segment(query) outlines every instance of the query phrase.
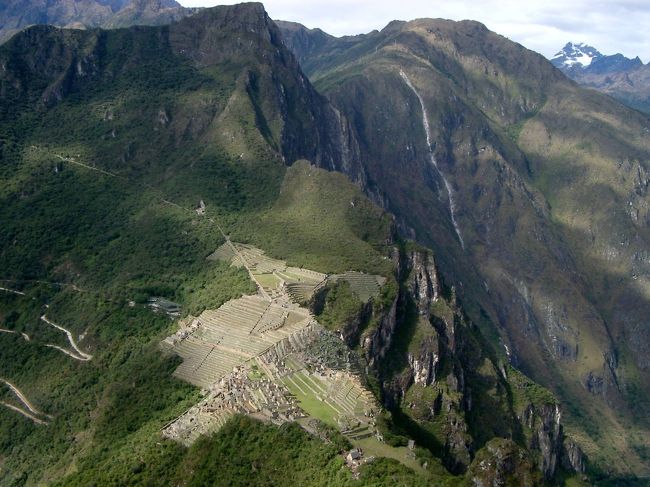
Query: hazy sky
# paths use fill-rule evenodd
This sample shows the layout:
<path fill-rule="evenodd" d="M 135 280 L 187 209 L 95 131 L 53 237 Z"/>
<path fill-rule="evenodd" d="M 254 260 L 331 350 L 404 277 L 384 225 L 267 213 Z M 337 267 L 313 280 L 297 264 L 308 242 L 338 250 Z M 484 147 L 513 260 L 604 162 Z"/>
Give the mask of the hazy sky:
<path fill-rule="evenodd" d="M 300 22 L 309 27 L 318 27 L 333 35 L 340 35 L 364 33 L 384 27 L 391 19 L 408 20 L 424 17 L 455 19 L 471 19 L 483 22 L 488 28 L 547 56 L 553 56 L 567 41 L 584 42 L 592 45 L 605 54 L 620 52 L 630 57 L 639 56 L 645 62 L 650 61 L 650 0 L 485 0 L 479 1 L 455 0 L 268 0 L 264 4 L 271 18 Z M 184 6 L 208 6 L 239 3 L 231 0 L 179 0 Z"/>

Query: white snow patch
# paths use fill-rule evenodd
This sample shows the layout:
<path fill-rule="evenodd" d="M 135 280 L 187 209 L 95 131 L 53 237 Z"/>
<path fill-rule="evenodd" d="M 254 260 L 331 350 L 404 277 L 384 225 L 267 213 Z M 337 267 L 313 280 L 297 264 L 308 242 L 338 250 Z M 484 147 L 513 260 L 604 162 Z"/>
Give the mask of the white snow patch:
<path fill-rule="evenodd" d="M 564 62 L 565 65 L 572 66 L 578 64 L 582 65 L 584 68 L 590 65 L 594 58 L 594 56 L 590 56 L 589 54 L 582 52 L 574 54 L 572 57 L 566 59 Z"/>

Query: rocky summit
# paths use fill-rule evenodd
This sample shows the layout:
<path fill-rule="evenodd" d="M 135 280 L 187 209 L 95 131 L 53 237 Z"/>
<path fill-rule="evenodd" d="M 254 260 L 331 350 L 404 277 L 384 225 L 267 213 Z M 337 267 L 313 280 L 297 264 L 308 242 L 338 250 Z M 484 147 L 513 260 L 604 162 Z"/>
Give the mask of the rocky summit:
<path fill-rule="evenodd" d="M 619 53 L 612 55 L 604 55 L 594 48 L 583 43 L 574 44 L 570 42 L 552 58 L 551 62 L 568 76 L 584 86 L 596 89 L 613 97 L 631 107 L 650 114 L 650 68 L 642 62 L 638 56 L 632 59 Z"/>
<path fill-rule="evenodd" d="M 2 24 L 14 34 L 0 47 L 0 479 L 2 485 L 269 485 L 540 486 L 643 485 L 650 476 L 650 166 L 650 118 L 605 94 L 585 88 L 566 77 L 643 70 L 636 61 L 606 56 L 583 44 L 569 44 L 552 62 L 473 21 L 430 19 L 395 21 L 369 34 L 339 37 L 292 22 L 272 20 L 259 2 L 189 11 L 174 2 L 111 2 L 8 5 L 0 15 L 15 19 L 18 10 L 48 13 Z"/>

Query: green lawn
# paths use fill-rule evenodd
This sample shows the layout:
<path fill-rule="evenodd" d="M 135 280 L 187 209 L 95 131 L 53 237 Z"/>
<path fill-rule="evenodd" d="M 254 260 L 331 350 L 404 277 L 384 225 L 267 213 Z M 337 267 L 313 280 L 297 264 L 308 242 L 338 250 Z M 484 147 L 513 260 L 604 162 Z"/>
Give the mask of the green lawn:
<path fill-rule="evenodd" d="M 280 281 L 275 275 L 271 274 L 254 274 L 254 277 L 261 286 L 265 288 L 275 289 L 279 285 Z"/>
<path fill-rule="evenodd" d="M 366 457 L 371 456 L 391 458 L 396 460 L 408 467 L 416 471 L 421 471 L 423 470 L 414 453 L 406 447 L 394 447 L 387 444 L 387 443 L 378 441 L 374 436 L 359 440 L 351 440 L 354 445 L 362 449 Z"/>
<path fill-rule="evenodd" d="M 300 405 L 305 411 L 309 415 L 331 426 L 338 427 L 336 418 L 340 416 L 333 408 L 320 399 L 301 382 L 293 377 L 294 384 L 286 378 L 282 381 L 296 397 Z M 294 375 L 302 375 L 304 378 L 304 374 L 299 373 Z"/>

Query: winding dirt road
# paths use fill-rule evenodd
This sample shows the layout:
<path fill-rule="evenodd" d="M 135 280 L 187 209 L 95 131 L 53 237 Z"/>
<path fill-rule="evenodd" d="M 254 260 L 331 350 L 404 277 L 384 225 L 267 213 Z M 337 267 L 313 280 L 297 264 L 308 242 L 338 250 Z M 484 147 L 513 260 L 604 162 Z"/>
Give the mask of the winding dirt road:
<path fill-rule="evenodd" d="M 23 332 L 17 332 L 17 331 L 0 328 L 0 333 L 19 334 L 26 340 L 24 341 L 30 341 L 30 336 Z"/>
<path fill-rule="evenodd" d="M 19 407 L 0 400 L 0 404 L 24 416 L 38 424 L 48 424 L 48 422 L 38 417 L 39 416 L 51 419 L 50 415 L 44 413 L 35 407 L 23 393 L 12 383 L 3 378 L 0 378 L 0 382 L 4 383 L 14 394 L 18 399 L 29 411 L 27 411 Z"/>
<path fill-rule="evenodd" d="M 84 357 L 79 356 L 68 350 L 64 348 L 57 345 L 51 344 L 45 344 L 46 347 L 52 348 L 56 349 L 65 354 L 77 360 L 82 361 L 86 361 L 91 360 Z"/>
<path fill-rule="evenodd" d="M 37 409 L 19 389 L 12 383 L 3 378 L 0 378 L 0 382 L 5 383 L 12 391 L 16 396 L 32 413 L 43 416 L 49 416 Z"/>
<path fill-rule="evenodd" d="M 38 424 L 45 425 L 49 423 L 43 420 L 24 410 L 18 407 L 0 400 L 0 404 L 26 417 L 34 422 Z"/>
<path fill-rule="evenodd" d="M 83 361 L 88 361 L 92 359 L 92 355 L 88 354 L 84 352 L 79 348 L 75 342 L 73 337 L 70 331 L 65 328 L 54 323 L 47 319 L 45 315 L 41 316 L 41 320 L 50 325 L 64 332 L 67 336 L 69 342 L 73 349 L 77 352 L 78 356 L 76 356 L 70 352 L 62 348 L 55 345 L 48 344 L 47 346 L 58 349 L 63 352 L 78 360 Z"/>
<path fill-rule="evenodd" d="M 17 291 L 12 289 L 1 287 L 0 286 L 0 290 L 18 295 L 25 296 L 26 294 L 20 291 Z"/>

